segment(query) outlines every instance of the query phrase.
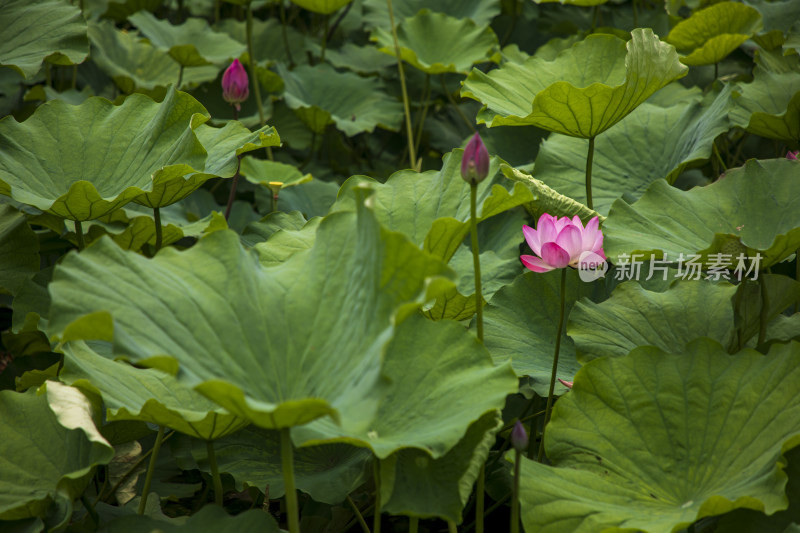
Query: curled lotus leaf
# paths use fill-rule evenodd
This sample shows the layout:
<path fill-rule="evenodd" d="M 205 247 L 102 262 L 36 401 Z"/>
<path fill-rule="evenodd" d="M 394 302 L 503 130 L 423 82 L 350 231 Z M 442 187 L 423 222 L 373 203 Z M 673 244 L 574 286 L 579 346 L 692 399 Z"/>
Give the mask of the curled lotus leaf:
<path fill-rule="evenodd" d="M 79 254 L 70 254 L 56 270 L 49 288 L 52 296 L 50 332 L 65 340 L 99 338 L 114 341 L 114 354 L 138 363 L 176 369 L 178 380 L 194 388 L 235 415 L 268 429 L 287 428 L 330 415 L 350 430 L 369 424 L 385 386 L 381 371 L 384 345 L 392 338 L 398 313 L 407 313 L 434 295 L 448 270 L 440 260 L 420 250 L 400 234 L 383 230 L 363 202 L 357 213 L 337 213 L 325 218 L 319 225 L 314 246 L 270 267 L 261 267 L 254 253 L 243 248 L 236 233 L 227 230 L 210 233 L 184 253 L 168 247 L 151 260 L 121 249 L 105 237 Z"/>
<path fill-rule="evenodd" d="M 521 63 L 509 62 L 486 75 L 475 68 L 463 83 L 461 94 L 484 104 L 477 117 L 479 123 L 485 123 L 491 127 L 505 125 L 532 125 L 551 131 L 576 137 L 591 138 L 613 126 L 654 93 L 671 82 L 686 75 L 689 69 L 680 63 L 674 47 L 661 41 L 650 29 L 636 29 L 631 32 L 631 40 L 627 42 L 609 34 L 593 34 L 558 54 L 552 61 L 534 55 Z"/>
<path fill-rule="evenodd" d="M 701 518 L 743 508 L 771 514 L 786 508 L 784 454 L 800 443 L 800 344 L 775 345 L 766 356 L 748 348 L 732 356 L 711 339 L 698 339 L 676 354 L 651 347 L 638 348 L 625 357 L 606 357 L 589 362 L 576 374 L 572 390 L 557 402 L 545 438 L 545 449 L 553 467 L 522 458 L 520 494 L 522 521 L 527 531 L 557 532 L 638 531 L 649 533 L 675 533 Z"/>

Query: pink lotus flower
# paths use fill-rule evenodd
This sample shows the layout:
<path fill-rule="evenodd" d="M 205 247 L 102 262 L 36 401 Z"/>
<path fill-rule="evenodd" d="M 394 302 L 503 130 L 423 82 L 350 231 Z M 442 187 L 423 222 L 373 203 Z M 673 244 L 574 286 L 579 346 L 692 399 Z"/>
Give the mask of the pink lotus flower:
<path fill-rule="evenodd" d="M 239 60 L 235 59 L 231 65 L 226 70 L 223 75 L 222 80 L 223 98 L 225 101 L 234 105 L 237 111 L 241 110 L 240 103 L 245 101 L 249 96 L 249 80 L 246 72 L 243 66 Z"/>
<path fill-rule="evenodd" d="M 544 272 L 569 266 L 582 269 L 595 269 L 602 266 L 607 261 L 602 249 L 603 239 L 598 217 L 592 218 L 584 228 L 579 216 L 558 218 L 544 213 L 539 219 L 536 230 L 524 224 L 523 231 L 526 241 L 536 256 L 523 255 L 519 258 L 527 268 L 535 272 Z"/>
<path fill-rule="evenodd" d="M 786 155 L 787 160 L 788 159 L 797 161 L 798 160 L 798 156 L 800 156 L 800 151 L 796 151 L 792 152 L 793 151 L 788 151 Z"/>
<path fill-rule="evenodd" d="M 479 134 L 476 132 L 467 144 L 462 158 L 461 171 L 462 178 L 469 183 L 479 183 L 485 179 L 488 174 L 489 166 L 489 154 Z"/>

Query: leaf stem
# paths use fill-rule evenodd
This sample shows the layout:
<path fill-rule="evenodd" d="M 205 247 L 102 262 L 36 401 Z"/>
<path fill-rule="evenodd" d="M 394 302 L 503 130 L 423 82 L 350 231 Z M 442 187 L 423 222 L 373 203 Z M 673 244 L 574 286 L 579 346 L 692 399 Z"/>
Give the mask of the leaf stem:
<path fill-rule="evenodd" d="M 289 65 L 290 69 L 293 69 L 295 65 L 291 52 L 291 48 L 288 39 L 287 25 L 285 9 L 284 3 L 285 2 L 281 1 L 279 11 L 280 11 L 280 15 L 282 31 L 282 38 L 287 56 L 289 61 Z"/>
<path fill-rule="evenodd" d="M 299 533 L 299 515 L 297 494 L 295 484 L 293 465 L 293 445 L 291 439 L 290 428 L 283 428 L 280 430 L 281 442 L 281 457 L 285 494 L 285 500 L 287 509 L 289 533 Z"/>
<path fill-rule="evenodd" d="M 457 533 L 457 527 L 454 521 L 450 520 L 447 520 L 448 530 L 449 533 Z"/>
<path fill-rule="evenodd" d="M 373 463 L 374 467 L 375 500 L 375 505 L 373 521 L 373 533 L 380 533 L 381 527 L 381 509 L 382 505 L 381 498 L 381 490 L 380 467 L 380 459 L 376 458 Z"/>
<path fill-rule="evenodd" d="M 417 517 L 409 517 L 409 533 L 418 533 L 419 523 L 419 518 Z"/>
<path fill-rule="evenodd" d="M 417 170 L 417 165 L 416 152 L 414 148 L 414 140 L 409 101 L 404 72 L 403 65 L 395 24 L 392 5 L 392 0 L 387 0 L 388 9 L 389 13 L 395 53 L 397 59 L 405 114 L 410 164 L 410 168 Z"/>
<path fill-rule="evenodd" d="M 75 220 L 74 223 L 75 229 L 78 245 L 78 250 L 83 250 L 85 247 L 85 241 L 82 229 L 82 224 L 80 220 Z"/>
<path fill-rule="evenodd" d="M 430 75 L 426 74 L 422 97 L 422 103 L 421 101 L 422 109 L 421 116 L 418 117 L 419 121 L 417 127 L 417 134 L 414 149 L 415 153 L 418 153 L 419 148 L 423 131 L 424 124 L 429 105 L 431 91 L 430 82 Z"/>
<path fill-rule="evenodd" d="M 346 498 L 348 502 L 352 508 L 355 515 L 364 533 L 370 533 L 370 530 L 362 514 L 359 510 L 355 503 L 348 494 Z"/>
<path fill-rule="evenodd" d="M 159 451 L 164 439 L 165 426 L 159 426 L 159 428 L 153 448 L 143 487 L 141 498 L 138 509 L 138 514 L 143 515 L 145 510 L 153 475 L 157 461 Z"/>
<path fill-rule="evenodd" d="M 514 476 L 512 490 L 511 515 L 511 519 L 510 529 L 511 533 L 519 533 L 520 512 L 519 501 L 519 490 L 520 470 L 520 466 L 522 455 L 519 450 L 515 450 Z"/>
<path fill-rule="evenodd" d="M 320 61 L 323 62 L 325 61 L 325 57 L 328 35 L 329 27 L 330 15 L 324 15 L 324 23 L 322 36 L 321 47 L 321 54 Z"/>
<path fill-rule="evenodd" d="M 153 211 L 154 213 L 155 237 L 155 254 L 161 249 L 163 237 L 161 220 L 160 211 L 160 207 L 154 207 Z"/>
<path fill-rule="evenodd" d="M 470 197 L 471 217 L 471 245 L 473 258 L 474 274 L 476 316 L 477 334 L 478 340 L 483 344 L 483 321 L 481 276 L 481 272 L 477 228 L 477 182 L 470 183 L 471 191 Z"/>
<path fill-rule="evenodd" d="M 440 80 L 443 90 L 451 104 L 465 123 L 473 132 L 477 131 L 476 127 L 472 123 L 457 104 L 451 93 L 448 89 L 445 80 L 445 74 L 440 74 Z"/>
<path fill-rule="evenodd" d="M 553 361 L 550 384 L 541 439 L 537 461 L 542 463 L 544 455 L 544 442 L 547 425 L 550 419 L 554 393 L 554 389 L 557 373 L 559 353 L 565 315 L 566 295 L 566 281 L 567 269 L 563 268 L 561 273 L 560 294 L 560 309 Z"/>
<path fill-rule="evenodd" d="M 207 452 L 214 488 L 215 504 L 221 507 L 223 506 L 223 488 L 214 447 L 213 441 L 209 440 L 206 442 Z"/>
<path fill-rule="evenodd" d="M 252 38 L 253 28 L 253 23 L 252 2 L 247 2 L 246 36 L 248 53 L 248 64 L 250 68 L 250 76 L 253 82 L 254 95 L 259 115 L 260 126 L 264 126 L 266 122 L 260 92 L 260 85 L 256 73 L 256 61 L 253 54 Z"/>
<path fill-rule="evenodd" d="M 240 174 L 240 169 L 242 154 L 237 157 L 237 167 L 236 172 L 233 177 L 233 180 L 229 197 L 226 209 L 225 216 L 226 221 L 229 219 L 230 213 L 232 209 L 232 205 L 236 194 L 236 191 Z"/>
<path fill-rule="evenodd" d="M 762 303 L 760 313 L 759 327 L 757 347 L 761 348 L 766 339 L 766 337 L 769 315 L 769 298 L 765 276 L 763 274 L 759 276 L 759 284 Z"/>
<path fill-rule="evenodd" d="M 586 189 L 587 205 L 590 209 L 593 209 L 592 186 L 591 182 L 592 174 L 593 160 L 595 137 L 593 136 L 589 138 L 589 144 L 587 156 L 585 176 Z"/>
<path fill-rule="evenodd" d="M 176 88 L 176 90 L 180 90 L 181 85 L 184 72 L 184 65 L 180 63 L 179 70 L 179 74 L 177 83 Z"/>

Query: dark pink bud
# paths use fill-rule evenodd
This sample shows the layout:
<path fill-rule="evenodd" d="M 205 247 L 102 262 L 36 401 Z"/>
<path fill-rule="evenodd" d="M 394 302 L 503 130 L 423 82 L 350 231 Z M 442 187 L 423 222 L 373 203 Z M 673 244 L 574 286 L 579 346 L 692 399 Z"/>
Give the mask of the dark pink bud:
<path fill-rule="evenodd" d="M 561 384 L 570 389 L 572 389 L 573 385 L 573 382 L 570 381 L 566 381 L 559 378 L 558 380 Z"/>
<path fill-rule="evenodd" d="M 466 146 L 463 156 L 461 168 L 461 174 L 463 179 L 469 183 L 478 183 L 484 180 L 488 174 L 489 168 L 489 154 L 479 134 L 475 133 Z"/>
<path fill-rule="evenodd" d="M 223 75 L 222 79 L 223 99 L 227 102 L 232 104 L 236 107 L 237 111 L 240 110 L 240 103 L 246 101 L 249 95 L 249 82 L 247 74 L 243 66 L 239 60 L 235 59 L 231 65 L 226 70 Z"/>
<path fill-rule="evenodd" d="M 788 159 L 797 161 L 798 160 L 798 156 L 800 156 L 800 151 L 796 151 L 792 152 L 793 151 L 788 151 L 786 155 L 787 160 Z"/>
<path fill-rule="evenodd" d="M 515 424 L 511 434 L 511 443 L 514 449 L 520 452 L 524 451 L 528 447 L 529 439 L 524 427 L 520 421 L 518 420 Z"/>

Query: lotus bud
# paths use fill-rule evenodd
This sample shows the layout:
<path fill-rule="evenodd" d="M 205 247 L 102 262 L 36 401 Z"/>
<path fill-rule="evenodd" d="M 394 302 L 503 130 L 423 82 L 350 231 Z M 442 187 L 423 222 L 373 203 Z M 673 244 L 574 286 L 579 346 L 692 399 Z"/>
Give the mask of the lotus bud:
<path fill-rule="evenodd" d="M 524 451 L 528 447 L 529 439 L 524 427 L 520 421 L 518 420 L 515 424 L 511 434 L 511 441 L 512 447 L 516 450 L 520 452 Z"/>
<path fill-rule="evenodd" d="M 786 159 L 798 161 L 798 156 L 800 156 L 800 151 L 796 151 L 792 152 L 793 151 L 788 151 L 786 155 Z"/>
<path fill-rule="evenodd" d="M 239 60 L 235 59 L 231 65 L 226 70 L 223 75 L 222 80 L 223 98 L 225 101 L 234 105 L 237 111 L 241 110 L 240 103 L 246 101 L 249 95 L 249 82 L 247 74 L 243 66 Z"/>
<path fill-rule="evenodd" d="M 462 178 L 470 184 L 476 184 L 484 180 L 488 174 L 489 166 L 489 154 L 479 134 L 475 133 L 468 143 L 465 149 L 462 160 L 461 169 Z"/>

